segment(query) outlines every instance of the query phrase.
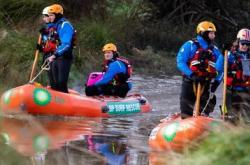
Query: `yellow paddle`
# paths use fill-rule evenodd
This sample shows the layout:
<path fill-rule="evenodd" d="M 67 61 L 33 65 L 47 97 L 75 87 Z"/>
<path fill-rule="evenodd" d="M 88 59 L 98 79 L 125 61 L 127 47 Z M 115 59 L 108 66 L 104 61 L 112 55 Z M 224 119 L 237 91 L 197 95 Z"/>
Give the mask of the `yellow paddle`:
<path fill-rule="evenodd" d="M 39 52 L 38 48 L 37 50 L 36 48 L 34 62 L 33 63 L 31 72 L 29 81 L 31 81 L 32 80 L 34 76 L 35 70 L 37 64 Z M 38 42 L 37 42 L 40 46 L 41 42 L 41 33 L 38 38 Z"/>
<path fill-rule="evenodd" d="M 227 67 L 228 63 L 228 52 L 229 51 L 225 50 L 224 55 L 224 77 L 223 92 L 222 107 L 222 117 L 224 121 L 225 119 L 225 114 L 227 113 L 226 102 L 226 95 L 227 79 L 227 69 L 228 65 Z"/>
<path fill-rule="evenodd" d="M 200 106 L 201 92 L 201 85 L 202 84 L 198 83 L 197 93 L 196 94 L 196 98 L 194 112 L 194 117 L 195 117 L 199 116 L 200 112 Z"/>

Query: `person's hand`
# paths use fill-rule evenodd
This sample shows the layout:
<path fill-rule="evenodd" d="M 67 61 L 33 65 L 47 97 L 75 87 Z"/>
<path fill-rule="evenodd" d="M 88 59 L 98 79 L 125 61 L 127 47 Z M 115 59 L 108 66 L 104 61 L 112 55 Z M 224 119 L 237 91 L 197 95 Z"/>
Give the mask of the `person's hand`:
<path fill-rule="evenodd" d="M 48 34 L 47 28 L 43 26 L 43 27 L 40 28 L 39 31 L 41 34 Z"/>
<path fill-rule="evenodd" d="M 43 52 L 43 48 L 41 44 L 37 44 L 36 47 L 37 50 L 39 50 L 39 52 Z"/>
<path fill-rule="evenodd" d="M 215 81 L 211 83 L 211 90 L 210 88 L 212 94 L 213 93 L 214 93 L 220 84 L 220 82 L 216 80 L 213 80 Z"/>
<path fill-rule="evenodd" d="M 49 62 L 55 61 L 53 60 L 57 57 L 55 55 L 51 55 L 53 56 L 48 57 Z"/>
<path fill-rule="evenodd" d="M 194 73 L 193 72 L 190 76 L 190 78 L 193 82 L 197 83 L 201 83 L 205 81 L 205 78 L 200 76 L 198 76 Z"/>

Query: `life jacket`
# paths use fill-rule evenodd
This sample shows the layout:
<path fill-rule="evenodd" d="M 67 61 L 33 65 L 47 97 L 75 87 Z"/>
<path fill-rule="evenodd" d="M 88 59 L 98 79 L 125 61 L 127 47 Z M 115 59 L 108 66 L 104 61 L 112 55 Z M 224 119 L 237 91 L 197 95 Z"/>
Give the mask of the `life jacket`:
<path fill-rule="evenodd" d="M 203 49 L 200 45 L 197 39 L 193 39 L 193 42 L 196 44 L 197 48 L 197 49 L 194 56 L 188 62 L 188 64 L 190 68 L 197 76 L 204 77 L 207 79 L 211 79 L 215 77 L 216 77 L 217 73 L 216 71 L 215 64 L 216 59 L 214 54 L 213 53 L 213 46 L 208 47 L 207 49 Z"/>
<path fill-rule="evenodd" d="M 234 55 L 234 59 L 233 63 L 229 64 L 228 67 L 227 86 L 234 87 L 232 86 L 245 87 L 249 87 L 250 85 L 250 76 L 247 76 L 243 74 L 243 68 L 241 55 L 237 52 L 236 53 L 232 53 L 233 57 Z M 250 55 L 248 54 L 247 55 L 249 60 Z"/>
<path fill-rule="evenodd" d="M 49 27 L 46 31 L 46 32 L 47 33 L 43 34 L 47 36 L 46 40 L 42 43 L 42 50 L 45 54 L 54 53 L 56 51 L 59 40 L 59 35 L 57 33 L 56 27 Z"/>
<path fill-rule="evenodd" d="M 111 82 L 111 84 L 116 85 L 120 85 L 118 84 L 124 83 L 131 77 L 133 70 L 131 65 L 129 61 L 124 57 L 120 57 L 122 56 L 118 57 L 115 59 L 123 63 L 124 64 L 125 64 L 126 69 L 126 73 L 124 74 L 125 73 L 121 73 L 117 74 Z M 104 60 L 104 65 L 103 72 L 106 72 L 108 69 L 108 64 L 111 62 L 105 61 Z"/>
<path fill-rule="evenodd" d="M 57 30 L 59 26 L 60 25 L 64 22 L 66 21 L 64 20 L 61 21 L 56 24 L 56 26 L 54 26 L 47 28 L 44 34 L 45 35 L 47 35 L 47 40 L 43 43 L 42 44 L 43 52 L 46 54 L 50 53 L 54 53 L 55 52 L 57 48 L 61 43 Z M 76 31 L 75 29 L 72 37 L 71 45 L 73 49 L 74 48 L 76 47 Z"/>

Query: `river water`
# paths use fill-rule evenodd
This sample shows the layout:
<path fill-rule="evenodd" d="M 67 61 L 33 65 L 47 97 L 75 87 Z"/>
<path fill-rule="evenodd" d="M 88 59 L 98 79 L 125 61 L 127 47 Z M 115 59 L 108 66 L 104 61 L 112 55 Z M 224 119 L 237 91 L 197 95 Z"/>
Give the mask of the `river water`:
<path fill-rule="evenodd" d="M 87 164 L 91 165 L 100 164 L 123 164 L 140 165 L 149 164 L 148 154 L 153 151 L 148 146 L 148 138 L 151 131 L 159 122 L 159 120 L 172 113 L 179 111 L 179 97 L 181 82 L 181 76 L 175 76 L 169 77 L 163 76 L 156 78 L 145 76 L 137 76 L 132 77 L 133 85 L 133 90 L 129 93 L 139 93 L 143 95 L 149 100 L 153 107 L 153 112 L 132 116 L 109 118 L 102 119 L 100 118 L 81 118 L 69 117 L 65 118 L 61 117 L 34 117 L 28 116 L 17 118 L 2 118 L 1 123 L 2 129 L 1 133 L 7 143 L 22 155 L 30 159 L 30 164 L 43 165 L 78 165 Z M 216 115 L 219 111 L 217 106 L 214 113 Z M 219 94 L 218 100 L 222 99 Z M 220 88 L 218 92 L 222 92 Z"/>

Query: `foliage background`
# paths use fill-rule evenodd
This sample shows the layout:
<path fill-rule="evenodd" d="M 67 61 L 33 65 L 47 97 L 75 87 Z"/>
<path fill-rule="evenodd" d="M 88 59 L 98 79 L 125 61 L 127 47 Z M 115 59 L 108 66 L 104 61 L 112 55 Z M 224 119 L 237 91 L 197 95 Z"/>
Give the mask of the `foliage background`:
<path fill-rule="evenodd" d="M 59 3 L 63 5 L 65 12 L 65 17 L 69 19 L 74 25 L 77 30 L 78 45 L 75 51 L 75 60 L 71 71 L 70 80 L 70 84 L 79 81 L 83 84 L 88 73 L 94 70 L 100 70 L 100 63 L 102 62 L 101 47 L 108 42 L 113 42 L 118 45 L 120 53 L 130 59 L 135 68 L 135 72 L 149 74 L 176 74 L 177 72 L 174 60 L 180 46 L 188 39 L 195 37 L 195 29 L 197 24 L 201 21 L 208 20 L 214 22 L 217 28 L 217 45 L 221 48 L 223 43 L 232 41 L 235 37 L 238 30 L 244 27 L 249 27 L 250 2 L 247 0 L 229 1 L 225 0 L 202 0 L 198 1 L 192 0 L 94 0 L 62 0 L 58 1 L 48 0 L 10 0 L 8 1 L 0 0 L 0 82 L 6 86 L 12 87 L 27 82 L 34 56 L 36 42 L 38 35 L 38 31 L 41 26 L 41 12 L 45 6 L 55 3 Z M 45 75 L 39 81 L 46 82 L 46 75 Z"/>

